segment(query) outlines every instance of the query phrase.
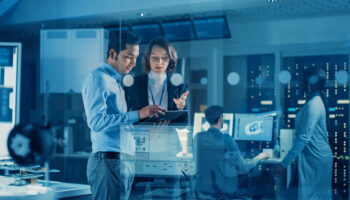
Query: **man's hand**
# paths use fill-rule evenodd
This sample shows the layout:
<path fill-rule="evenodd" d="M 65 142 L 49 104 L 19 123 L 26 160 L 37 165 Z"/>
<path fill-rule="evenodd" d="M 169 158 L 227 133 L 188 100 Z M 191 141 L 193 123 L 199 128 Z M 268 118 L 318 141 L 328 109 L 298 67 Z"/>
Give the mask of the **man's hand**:
<path fill-rule="evenodd" d="M 264 160 L 269 158 L 269 155 L 265 153 L 261 152 L 263 153 L 261 153 L 254 158 L 261 160 Z"/>
<path fill-rule="evenodd" d="M 160 114 L 164 115 L 166 111 L 166 110 L 162 108 L 157 105 L 150 105 L 148 106 L 147 106 L 139 110 L 138 109 L 139 118 L 141 119 L 145 119 L 151 116 L 159 117 L 158 116 L 158 114 Z"/>
<path fill-rule="evenodd" d="M 183 93 L 180 97 L 181 98 L 176 99 L 175 97 L 173 100 L 177 107 L 177 109 L 181 110 L 184 109 L 184 108 L 186 104 L 187 95 L 189 94 L 189 91 L 187 91 Z"/>

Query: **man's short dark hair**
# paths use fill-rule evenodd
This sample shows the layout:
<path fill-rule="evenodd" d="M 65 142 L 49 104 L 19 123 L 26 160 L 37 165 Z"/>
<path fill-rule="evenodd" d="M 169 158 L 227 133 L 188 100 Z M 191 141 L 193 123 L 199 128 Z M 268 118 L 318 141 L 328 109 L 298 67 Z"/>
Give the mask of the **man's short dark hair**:
<path fill-rule="evenodd" d="M 205 112 L 205 116 L 207 121 L 208 121 L 210 125 L 217 124 L 220 117 L 224 115 L 223 114 L 224 110 L 223 107 L 215 105 L 208 107 Z"/>
<path fill-rule="evenodd" d="M 114 49 L 118 55 L 119 53 L 127 48 L 126 45 L 139 45 L 139 39 L 137 36 L 130 32 L 126 31 L 111 31 L 110 34 L 108 47 L 107 54 L 107 58 L 108 60 L 110 48 L 111 49 Z"/>

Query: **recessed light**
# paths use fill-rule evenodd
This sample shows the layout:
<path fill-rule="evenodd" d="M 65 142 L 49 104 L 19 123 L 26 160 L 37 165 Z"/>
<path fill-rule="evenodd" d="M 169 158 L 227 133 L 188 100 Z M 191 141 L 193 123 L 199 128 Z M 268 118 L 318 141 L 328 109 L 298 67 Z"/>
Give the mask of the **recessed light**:
<path fill-rule="evenodd" d="M 138 16 L 143 17 L 147 15 L 146 13 L 142 12 L 141 12 L 137 14 Z"/>

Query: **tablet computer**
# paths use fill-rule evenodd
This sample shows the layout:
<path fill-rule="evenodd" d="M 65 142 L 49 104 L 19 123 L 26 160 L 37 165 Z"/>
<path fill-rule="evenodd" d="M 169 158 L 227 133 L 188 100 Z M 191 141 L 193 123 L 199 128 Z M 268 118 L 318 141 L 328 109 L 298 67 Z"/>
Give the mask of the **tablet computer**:
<path fill-rule="evenodd" d="M 171 111 L 167 111 L 164 115 L 158 114 L 159 117 L 158 118 L 153 116 L 143 121 L 144 122 L 159 122 L 167 120 L 171 122 L 172 121 L 182 116 L 187 114 L 188 112 L 188 110 L 169 110 Z"/>

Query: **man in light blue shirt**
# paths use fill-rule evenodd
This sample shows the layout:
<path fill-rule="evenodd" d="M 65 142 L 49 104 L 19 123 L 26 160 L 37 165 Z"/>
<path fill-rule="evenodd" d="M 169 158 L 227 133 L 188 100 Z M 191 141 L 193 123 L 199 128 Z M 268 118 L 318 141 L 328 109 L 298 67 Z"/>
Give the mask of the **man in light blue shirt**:
<path fill-rule="evenodd" d="M 130 124 L 153 115 L 157 116 L 158 113 L 162 114 L 166 111 L 155 105 L 148 106 L 136 111 L 127 112 L 124 90 L 121 83 L 123 75 L 129 73 L 135 65 L 139 52 L 138 38 L 130 32 L 117 32 L 110 38 L 106 61 L 88 75 L 83 83 L 82 92 L 82 96 L 85 110 L 87 117 L 87 124 L 91 130 L 92 154 L 88 160 L 87 171 L 88 180 L 91 188 L 93 199 L 128 199 L 134 177 L 134 167 L 132 162 L 124 159 L 133 153 L 132 149 L 125 147 L 134 142 L 131 136 L 129 138 L 126 132 L 121 132 L 121 126 Z"/>

